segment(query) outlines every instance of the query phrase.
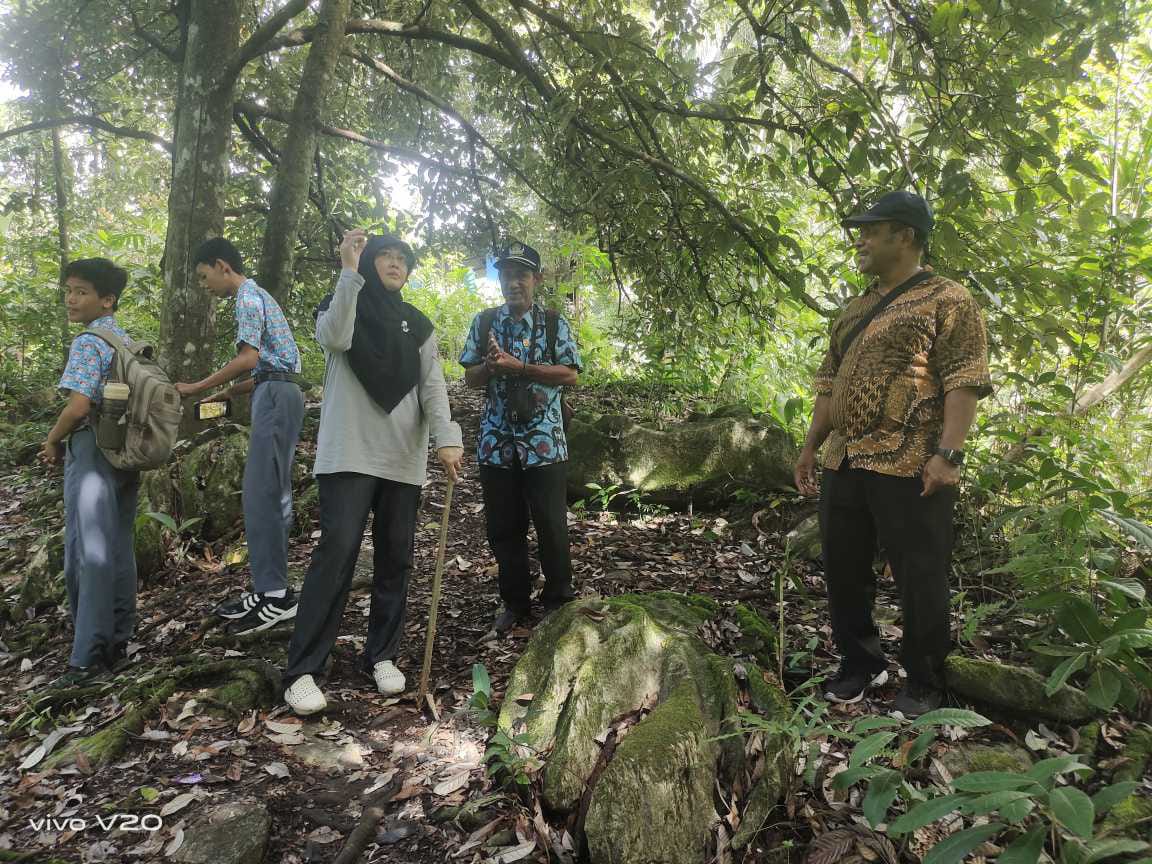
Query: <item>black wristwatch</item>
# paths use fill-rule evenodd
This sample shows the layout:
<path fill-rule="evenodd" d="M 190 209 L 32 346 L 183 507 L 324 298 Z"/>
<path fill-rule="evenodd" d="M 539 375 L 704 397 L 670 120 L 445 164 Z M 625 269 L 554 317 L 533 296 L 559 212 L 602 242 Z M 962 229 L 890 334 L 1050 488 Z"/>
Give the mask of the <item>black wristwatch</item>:
<path fill-rule="evenodd" d="M 939 455 L 955 466 L 959 467 L 962 466 L 965 458 L 965 451 L 960 449 L 950 449 L 941 447 L 935 450 L 935 455 Z"/>

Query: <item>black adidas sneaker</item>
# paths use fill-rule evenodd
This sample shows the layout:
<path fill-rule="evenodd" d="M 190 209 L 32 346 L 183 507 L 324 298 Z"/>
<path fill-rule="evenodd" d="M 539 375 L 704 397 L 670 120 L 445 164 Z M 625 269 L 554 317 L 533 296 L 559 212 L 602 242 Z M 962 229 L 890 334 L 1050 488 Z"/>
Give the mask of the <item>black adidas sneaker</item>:
<path fill-rule="evenodd" d="M 266 630 L 282 622 L 294 619 L 296 615 L 298 599 L 293 591 L 289 590 L 285 597 L 281 598 L 270 597 L 266 595 L 253 595 L 256 602 L 243 616 L 235 619 L 228 629 L 234 636 Z"/>

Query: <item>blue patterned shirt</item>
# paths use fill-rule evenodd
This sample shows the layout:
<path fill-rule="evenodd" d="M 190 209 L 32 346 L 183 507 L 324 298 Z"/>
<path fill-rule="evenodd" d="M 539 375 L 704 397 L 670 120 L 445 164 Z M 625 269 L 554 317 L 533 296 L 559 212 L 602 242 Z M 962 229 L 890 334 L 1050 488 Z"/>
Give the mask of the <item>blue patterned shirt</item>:
<path fill-rule="evenodd" d="M 247 279 L 238 289 L 235 299 L 235 315 L 237 323 L 236 344 L 244 343 L 256 348 L 259 353 L 258 370 L 292 372 L 300 372 L 300 355 L 292 333 L 281 308 L 274 298 L 252 279 Z"/>
<path fill-rule="evenodd" d="M 115 349 L 96 335 L 82 333 L 73 339 L 65 369 L 58 385 L 60 389 L 81 393 L 97 404 L 101 402 L 103 385 L 110 375 L 115 357 Z M 116 323 L 114 316 L 106 315 L 92 321 L 85 327 L 107 329 L 126 339 L 128 334 Z"/>
<path fill-rule="evenodd" d="M 528 424 L 513 424 L 507 415 L 508 386 L 514 376 L 495 376 L 489 381 L 477 448 L 477 463 L 497 467 L 512 467 L 517 461 L 525 468 L 568 461 L 568 448 L 561 415 L 561 387 L 529 382 L 538 409 Z M 542 307 L 535 305 L 519 320 L 514 320 L 505 304 L 498 311 L 492 323 L 491 332 L 503 350 L 520 360 L 533 364 L 553 364 L 574 367 L 579 371 L 581 365 L 577 346 L 569 322 L 561 315 L 558 320 L 555 359 L 549 356 L 547 343 L 545 313 Z M 480 344 L 480 314 L 473 321 L 460 360 L 462 366 L 469 367 L 484 362 L 488 346 Z"/>

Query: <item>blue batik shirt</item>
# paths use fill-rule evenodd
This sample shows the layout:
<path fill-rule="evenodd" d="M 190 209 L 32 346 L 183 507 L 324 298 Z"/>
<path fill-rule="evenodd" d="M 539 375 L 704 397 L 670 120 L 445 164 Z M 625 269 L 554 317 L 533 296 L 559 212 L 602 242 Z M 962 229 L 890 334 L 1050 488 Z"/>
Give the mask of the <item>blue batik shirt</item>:
<path fill-rule="evenodd" d="M 300 372 L 300 355 L 292 333 L 281 308 L 274 298 L 252 279 L 248 279 L 238 288 L 235 300 L 235 314 L 237 325 L 236 344 L 245 343 L 257 348 L 259 354 L 258 371 Z"/>
<path fill-rule="evenodd" d="M 80 393 L 86 396 L 95 404 L 102 402 L 103 385 L 110 375 L 115 357 L 115 349 L 99 337 L 91 334 L 82 333 L 73 340 L 65 369 L 58 385 L 60 389 Z M 106 315 L 92 321 L 85 327 L 111 330 L 123 339 L 127 339 L 127 334 L 116 322 L 114 316 Z"/>
<path fill-rule="evenodd" d="M 494 376 L 488 383 L 486 405 L 482 416 L 477 451 L 477 464 L 499 467 L 511 467 L 518 461 L 525 468 L 568 461 L 568 447 L 563 427 L 561 408 L 562 387 L 529 382 L 538 408 L 527 424 L 512 424 L 507 415 L 508 386 L 513 376 Z M 548 355 L 545 314 L 542 307 L 535 305 L 517 321 L 509 312 L 507 305 L 500 307 L 492 323 L 491 331 L 502 349 L 522 362 L 570 366 L 579 370 L 581 365 L 578 350 L 570 324 L 562 315 L 558 318 L 555 359 Z M 473 320 L 460 361 L 467 368 L 484 362 L 488 346 L 480 343 L 480 314 Z"/>

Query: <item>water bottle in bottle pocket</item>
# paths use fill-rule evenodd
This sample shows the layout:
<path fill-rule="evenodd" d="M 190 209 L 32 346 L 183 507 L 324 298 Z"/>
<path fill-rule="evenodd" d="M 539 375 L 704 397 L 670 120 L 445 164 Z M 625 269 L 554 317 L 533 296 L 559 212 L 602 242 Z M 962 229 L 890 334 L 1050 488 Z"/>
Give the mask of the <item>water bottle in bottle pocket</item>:
<path fill-rule="evenodd" d="M 130 391 L 130 386 L 117 382 L 109 382 L 104 385 L 102 402 L 96 428 L 97 444 L 103 449 L 118 450 L 124 447 L 127 435 L 127 418 L 126 413 Z"/>

